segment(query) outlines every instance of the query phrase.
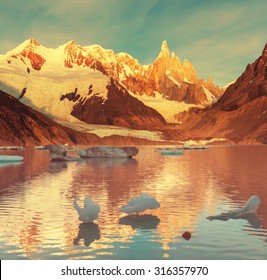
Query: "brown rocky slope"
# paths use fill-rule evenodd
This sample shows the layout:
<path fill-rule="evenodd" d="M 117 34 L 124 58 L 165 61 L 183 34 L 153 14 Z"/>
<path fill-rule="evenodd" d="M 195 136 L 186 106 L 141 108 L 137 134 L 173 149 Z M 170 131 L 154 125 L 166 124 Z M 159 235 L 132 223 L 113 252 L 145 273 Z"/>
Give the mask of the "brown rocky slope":
<path fill-rule="evenodd" d="M 89 141 L 97 143 L 98 137 L 92 134 L 87 134 L 85 137 L 80 133 L 68 128 L 62 126 L 56 123 L 44 115 L 23 104 L 13 97 L 0 90 L 0 145 L 28 145 L 45 144 L 53 142 L 56 143 L 84 143 Z"/>
<path fill-rule="evenodd" d="M 7 145 L 21 145 L 30 146 L 53 143 L 58 144 L 63 144 L 67 143 L 73 145 L 133 145 L 156 144 L 161 144 L 164 142 L 151 141 L 146 139 L 131 137 L 127 137 L 115 135 L 101 138 L 92 133 L 83 133 L 61 125 L 48 118 L 48 117 L 41 113 L 36 111 L 30 107 L 25 105 L 12 96 L 0 90 L 0 146 Z"/>
<path fill-rule="evenodd" d="M 240 77 L 231 85 L 227 89 L 220 99 L 210 108 L 203 110 L 194 110 L 179 128 L 188 131 L 192 138 L 222 137 L 225 138 L 230 139 L 235 142 L 246 142 L 244 143 L 258 142 L 267 143 L 267 44 L 266 44 L 261 56 L 254 62 L 248 65 Z"/>
<path fill-rule="evenodd" d="M 79 103 L 79 100 L 74 106 L 71 114 L 83 122 L 91 124 L 99 124 L 121 126 L 130 128 L 155 129 L 161 127 L 166 123 L 163 117 L 155 110 L 145 105 L 140 101 L 130 95 L 125 88 L 111 78 L 110 84 L 107 85 L 108 97 L 105 101 L 102 98 L 95 95 L 85 101 L 82 99 Z"/>

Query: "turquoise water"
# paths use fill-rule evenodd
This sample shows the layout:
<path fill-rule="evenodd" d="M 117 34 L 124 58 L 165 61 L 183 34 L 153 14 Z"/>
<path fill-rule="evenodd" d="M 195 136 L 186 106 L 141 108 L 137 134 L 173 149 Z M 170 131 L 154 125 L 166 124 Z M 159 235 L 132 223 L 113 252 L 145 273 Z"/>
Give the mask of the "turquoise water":
<path fill-rule="evenodd" d="M 186 150 L 183 155 L 173 156 L 163 156 L 153 147 L 139 147 L 139 154 L 133 159 L 95 159 L 69 163 L 50 163 L 47 152 L 30 149 L 23 151 L 1 152 L 1 154 L 24 155 L 24 163 L 13 165 L 0 165 L 0 259 L 267 259 L 267 146 L 213 146 L 206 150 Z M 132 197 L 142 192 L 155 196 L 162 205 L 158 210 L 148 211 L 145 215 L 130 217 L 117 210 Z M 258 195 L 262 200 L 256 215 L 246 219 L 231 219 L 227 221 L 209 221 L 205 217 L 241 207 L 252 194 Z M 72 205 L 73 199 L 79 195 L 82 199 L 85 193 L 101 206 L 101 212 L 98 220 L 93 224 L 80 224 L 77 214 Z M 186 231 L 192 232 L 192 237 L 187 241 L 181 235 Z"/>

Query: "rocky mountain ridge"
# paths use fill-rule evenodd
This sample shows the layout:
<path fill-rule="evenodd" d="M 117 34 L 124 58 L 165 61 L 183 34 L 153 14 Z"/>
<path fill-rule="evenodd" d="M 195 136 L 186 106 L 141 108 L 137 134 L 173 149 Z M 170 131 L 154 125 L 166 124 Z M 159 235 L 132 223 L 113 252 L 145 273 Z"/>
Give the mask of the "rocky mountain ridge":
<path fill-rule="evenodd" d="M 202 110 L 193 110 L 181 126 L 179 128 L 188 130 L 192 138 L 213 137 L 221 137 L 231 139 L 235 142 L 253 143 L 254 142 L 267 143 L 267 45 L 266 43 L 261 55 L 255 62 L 248 64 L 245 70 L 235 82 L 229 86 L 219 100 L 210 108 Z"/>
<path fill-rule="evenodd" d="M 1 133 L 0 138 L 0 145 L 28 145 L 47 144 L 52 142 L 57 143 L 70 143 L 74 144 L 81 143 L 86 143 L 86 139 L 82 137 L 82 135 L 71 129 L 62 126 L 56 123 L 44 115 L 23 104 L 13 97 L 2 91 L 0 91 L 0 129 Z M 97 142 L 98 137 L 92 134 L 87 136 L 87 141 Z"/>
<path fill-rule="evenodd" d="M 130 136 L 117 135 L 113 135 L 101 137 L 98 136 L 93 133 L 73 129 L 55 122 L 43 114 L 22 103 L 12 96 L 0 90 L 0 146 L 11 146 L 16 145 L 31 146 L 48 144 L 53 143 L 57 144 L 86 145 L 84 146 L 93 145 L 97 146 L 100 145 L 136 145 L 170 143 L 166 138 L 164 143 L 159 139 L 155 140 L 149 139 L 144 135 L 140 135 L 143 131 L 137 131 Z"/>
<path fill-rule="evenodd" d="M 39 114 L 43 113 L 56 121 L 60 119 L 71 124 L 78 120 L 86 123 L 112 125 L 138 129 L 155 130 L 161 132 L 164 140 L 195 140 L 217 138 L 226 139 L 233 143 L 267 143 L 267 44 L 261 55 L 256 61 L 248 65 L 240 77 L 226 89 L 222 96 L 220 89 L 215 86 L 210 78 L 206 81 L 199 79 L 193 66 L 187 61 L 181 62 L 174 54 L 170 54 L 167 43 L 163 42 L 161 51 L 154 64 L 147 66 L 142 65 L 135 59 L 129 55 L 124 53 L 115 54 L 112 50 L 106 50 L 97 45 L 82 47 L 70 42 L 56 49 L 49 49 L 41 46 L 37 41 L 30 39 L 5 55 L 0 56 L 0 94 L 2 110 L 0 116 L 1 128 L 5 133 L 5 143 L 19 142 L 20 137 L 24 142 L 37 143 L 59 141 L 63 135 L 62 142 L 83 143 L 88 137 L 99 144 L 106 142 L 94 136 L 87 136 L 83 137 L 84 133 L 63 128 L 52 120 L 44 120 Z M 32 109 L 42 112 L 25 117 L 25 109 L 23 103 Z M 117 136 L 112 136 L 110 141 L 118 140 Z M 19 122 L 23 128 L 20 135 Z M 7 93 L 15 98 L 6 97 Z M 14 101 L 14 109 L 10 104 Z M 125 141 L 126 137 L 119 140 Z"/>
<path fill-rule="evenodd" d="M 77 45 L 72 41 L 55 49 L 49 49 L 43 46 L 34 39 L 29 39 L 3 56 L 1 65 L 10 72 L 16 70 L 18 75 L 24 80 L 24 87 L 17 90 L 21 93 L 27 83 L 27 79 L 32 74 L 39 77 L 45 77 L 53 75 L 55 81 L 58 72 L 67 72 L 72 74 L 72 79 L 75 80 L 77 75 L 81 72 L 86 76 L 86 69 L 89 77 L 92 70 L 116 81 L 127 90 L 129 94 L 136 98 L 147 106 L 156 109 L 163 117 L 168 122 L 177 122 L 180 120 L 173 117 L 183 111 L 187 111 L 191 107 L 205 107 L 216 101 L 223 91 L 214 84 L 209 76 L 207 81 L 198 78 L 196 71 L 190 62 L 186 60 L 182 63 L 174 53 L 170 54 L 166 41 L 163 41 L 160 53 L 153 64 L 149 65 L 141 65 L 137 60 L 127 53 L 119 53 L 115 54 L 112 50 L 107 50 L 98 45 L 84 47 Z M 172 113 L 166 115 L 164 107 L 169 107 L 170 101 L 175 101 L 172 105 Z M 74 90 L 72 89 L 61 94 L 65 94 Z M 4 82 L 9 84 L 9 80 L 5 79 Z M 25 97 L 30 94 L 26 92 Z M 64 73 L 59 74 L 63 77 Z M 37 105 L 34 109 L 38 109 Z M 162 106 L 157 103 L 160 102 Z"/>

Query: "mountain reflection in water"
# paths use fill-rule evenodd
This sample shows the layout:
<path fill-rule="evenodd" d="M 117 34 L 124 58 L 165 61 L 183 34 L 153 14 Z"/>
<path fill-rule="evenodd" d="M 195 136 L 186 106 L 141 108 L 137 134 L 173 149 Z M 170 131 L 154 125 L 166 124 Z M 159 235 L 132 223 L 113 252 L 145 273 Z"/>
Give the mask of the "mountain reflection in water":
<path fill-rule="evenodd" d="M 156 147 L 139 147 L 139 154 L 133 159 L 89 159 L 78 162 L 58 163 L 49 162 L 47 151 L 28 149 L 24 151 L 4 152 L 24 156 L 24 162 L 19 165 L 8 165 L 0 166 L 0 258 L 5 259 L 267 259 L 267 191 L 266 187 L 267 177 L 267 146 L 261 146 L 215 146 L 205 150 L 189 150 L 179 157 L 164 157 L 154 151 Z M 131 217 L 119 212 L 119 208 L 139 193 L 148 193 L 160 201 L 161 208 L 146 212 L 138 217 Z M 92 225 L 81 225 L 72 204 L 74 197 L 82 197 L 87 194 L 100 205 L 101 209 L 98 220 Z M 243 206 L 249 197 L 254 194 L 260 196 L 261 202 L 256 214 L 240 219 L 230 219 L 226 222 L 217 221 L 209 222 L 206 217 L 233 210 Z M 182 232 L 190 231 L 193 237 L 187 243 L 181 238 Z"/>

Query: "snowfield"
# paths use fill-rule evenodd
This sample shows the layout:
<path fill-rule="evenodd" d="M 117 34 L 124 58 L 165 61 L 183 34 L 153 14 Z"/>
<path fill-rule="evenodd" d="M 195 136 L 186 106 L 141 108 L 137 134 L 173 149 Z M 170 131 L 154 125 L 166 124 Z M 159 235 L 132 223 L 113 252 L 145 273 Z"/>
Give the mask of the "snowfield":
<path fill-rule="evenodd" d="M 55 120 L 59 123 L 67 127 L 69 127 L 78 131 L 79 131 L 87 133 L 92 133 L 102 138 L 108 136 L 116 135 L 121 136 L 140 138 L 155 141 L 164 141 L 162 138 L 162 133 L 157 131 L 140 130 L 136 130 L 127 128 L 113 126 L 103 125 L 99 125 L 87 124 L 78 120 L 74 118 L 73 118 L 72 122 L 67 122 Z"/>
<path fill-rule="evenodd" d="M 147 106 L 152 108 L 159 112 L 165 119 L 167 122 L 172 123 L 177 123 L 177 119 L 175 119 L 175 115 L 184 111 L 188 111 L 188 109 L 192 107 L 196 107 L 201 108 L 201 106 L 200 105 L 190 104 L 183 102 L 179 102 L 172 100 L 165 99 L 161 93 L 157 92 L 155 92 L 155 97 L 151 96 L 143 95 L 138 95 L 130 92 L 132 96 L 133 96 L 142 102 Z"/>
<path fill-rule="evenodd" d="M 91 69 L 78 67 L 66 68 L 64 66 L 54 65 L 54 67 L 46 63 L 47 66 L 38 71 L 32 70 L 28 74 L 27 69 L 21 60 L 13 59 L 9 65 L 5 60 L 0 61 L 0 89 L 12 95 L 16 98 L 20 97 L 23 89 L 26 88 L 24 96 L 19 100 L 23 103 L 51 117 L 63 120 L 72 121 L 73 119 L 70 114 L 75 103 L 67 99 L 61 100 L 62 96 L 68 93 L 74 92 L 77 88 L 77 92 L 84 101 L 89 97 L 89 87 L 92 86 L 93 95 L 94 94 L 102 98 L 104 102 L 107 98 L 107 91 L 106 87 L 110 81 L 108 77 L 97 71 Z"/>

